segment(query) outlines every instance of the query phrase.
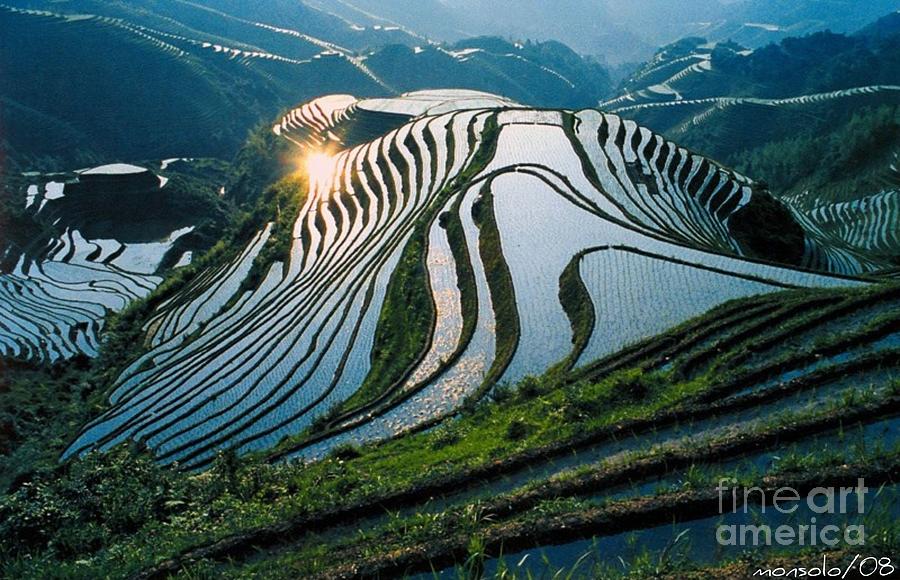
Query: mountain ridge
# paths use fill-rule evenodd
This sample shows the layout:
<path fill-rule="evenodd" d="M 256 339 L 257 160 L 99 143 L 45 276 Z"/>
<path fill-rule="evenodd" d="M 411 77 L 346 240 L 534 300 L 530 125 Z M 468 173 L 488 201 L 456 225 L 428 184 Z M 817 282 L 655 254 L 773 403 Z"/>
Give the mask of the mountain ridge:
<path fill-rule="evenodd" d="M 159 4 L 161 12 L 137 11 L 132 3 L 109 4 L 86 1 L 68 5 L 33 1 L 27 4 L 76 11 L 67 13 L 0 7 L 0 24 L 5 29 L 2 51 L 5 81 L 2 92 L 7 162 L 21 166 L 18 170 L 53 169 L 146 157 L 232 157 L 253 127 L 268 120 L 298 99 L 344 90 L 384 96 L 456 78 L 459 84 L 505 92 L 523 100 L 589 106 L 610 88 L 604 69 L 557 45 L 523 46 L 494 42 L 495 53 L 483 44 L 475 54 L 460 54 L 451 46 L 446 48 L 415 39 L 420 46 L 405 48 L 389 36 L 371 50 L 344 47 L 297 30 L 238 17 L 201 4 Z M 197 30 L 171 18 L 183 9 L 191 9 Z M 66 49 L 51 49 L 47 44 L 29 42 L 35 36 L 47 36 Z M 350 24 L 330 21 L 339 39 L 345 30 L 354 33 Z M 33 59 L 47 63 L 38 70 L 22 66 Z M 34 133 L 30 129 L 38 120 L 45 131 Z M 77 12 L 81 8 L 95 11 L 96 17 Z M 155 87 L 155 92 L 138 92 L 145 86 Z M 218 121 L 220 114 L 231 120 L 223 125 Z M 240 13 L 239 4 L 226 4 Z"/>

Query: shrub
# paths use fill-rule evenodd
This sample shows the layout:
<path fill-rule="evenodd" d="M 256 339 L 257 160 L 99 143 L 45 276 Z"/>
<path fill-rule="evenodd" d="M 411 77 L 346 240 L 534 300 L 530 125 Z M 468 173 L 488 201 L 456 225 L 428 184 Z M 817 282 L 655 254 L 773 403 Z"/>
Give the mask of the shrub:
<path fill-rule="evenodd" d="M 600 414 L 606 405 L 605 399 L 594 399 L 583 397 L 578 397 L 573 399 L 563 406 L 563 416 L 568 421 L 580 422 Z"/>
<path fill-rule="evenodd" d="M 431 443 L 431 448 L 434 450 L 438 450 L 452 445 L 460 441 L 461 437 L 457 429 L 450 425 L 442 425 L 433 432 Z"/>
<path fill-rule="evenodd" d="M 348 460 L 360 457 L 362 453 L 358 447 L 351 443 L 344 443 L 335 447 L 330 454 L 332 458 L 340 460 Z"/>
<path fill-rule="evenodd" d="M 521 420 L 516 419 L 511 421 L 508 426 L 505 435 L 507 440 L 514 441 L 518 441 L 524 439 L 532 430 L 531 426 L 527 423 Z"/>
<path fill-rule="evenodd" d="M 621 374 L 615 377 L 615 384 L 612 391 L 620 396 L 632 401 L 638 402 L 646 400 L 651 393 L 656 390 L 665 380 L 661 374 L 655 373 L 646 373 L 640 369 L 634 369 Z"/>
<path fill-rule="evenodd" d="M 131 534 L 150 521 L 165 521 L 174 510 L 173 498 L 175 473 L 159 466 L 148 456 L 135 454 L 124 447 L 104 454 L 96 453 L 47 473 L 35 475 L 31 481 L 23 482 L 16 491 L 0 498 L 0 536 L 8 540 L 4 549 L 11 551 L 50 548 L 64 556 L 98 550 L 117 536 Z"/>
<path fill-rule="evenodd" d="M 211 470 L 213 475 L 213 479 L 219 483 L 219 485 L 224 486 L 224 490 L 234 494 L 238 493 L 239 481 L 239 472 L 241 468 L 240 460 L 234 450 L 229 449 L 218 453 L 213 463 Z"/>
<path fill-rule="evenodd" d="M 491 400 L 497 403 L 503 403 L 512 400 L 514 393 L 514 389 L 505 384 L 495 386 L 490 393 Z"/>
<path fill-rule="evenodd" d="M 645 400 L 650 391 L 649 385 L 639 380 L 629 381 L 621 385 L 622 391 L 627 398 L 638 401 Z"/>
<path fill-rule="evenodd" d="M 542 386 L 537 378 L 533 376 L 527 376 L 518 383 L 517 392 L 521 399 L 532 399 L 542 394 L 543 390 Z"/>

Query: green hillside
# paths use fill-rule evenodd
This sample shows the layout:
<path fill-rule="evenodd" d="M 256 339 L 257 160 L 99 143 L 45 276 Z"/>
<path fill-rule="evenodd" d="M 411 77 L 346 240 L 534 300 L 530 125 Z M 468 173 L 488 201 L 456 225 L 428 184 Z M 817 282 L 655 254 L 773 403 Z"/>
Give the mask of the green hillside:
<path fill-rule="evenodd" d="M 171 2 L 98 2 L 86 0 L 68 3 L 31 1 L 27 5 L 53 13 L 26 12 L 0 7 L 0 62 L 5 80 L 0 90 L 4 150 L 13 170 L 65 170 L 94 163 L 144 158 L 191 157 L 232 158 L 252 128 L 269 120 L 286 107 L 319 95 L 338 92 L 384 95 L 433 86 L 462 86 L 502 93 L 535 105 L 589 106 L 607 94 L 610 85 L 604 69 L 559 44 L 547 43 L 519 48 L 499 40 L 473 41 L 472 46 L 487 46 L 471 59 L 454 55 L 470 45 L 445 47 L 430 45 L 426 40 L 375 30 L 359 31 L 339 19 L 309 8 L 297 11 L 277 2 L 264 11 L 249 10 L 240 2 L 175 3 Z"/>
<path fill-rule="evenodd" d="M 832 563 L 851 577 L 887 576 L 900 544 L 900 86 L 900 12 L 855 32 L 787 37 L 787 31 L 821 30 L 825 15 L 810 2 L 730 1 L 734 19 L 696 3 L 593 1 L 485 5 L 483 16 L 512 11 L 505 30 L 596 32 L 595 45 L 614 46 L 645 10 L 645 39 L 690 27 L 780 41 L 752 48 L 689 36 L 664 47 L 614 89 L 605 66 L 557 41 L 466 35 L 454 14 L 483 3 L 338 0 L 26 0 L 0 7 L 0 577 L 20 579 L 345 579 L 532 580 L 536 578 L 693 580 L 755 577 L 772 570 Z M 582 15 L 599 7 L 621 19 L 588 21 Z M 820 510 L 823 496 L 849 503 L 851 509 Z M 772 509 L 792 489 L 796 510 Z M 455 38 L 437 42 L 420 34 L 423 28 Z M 872 8 L 856 6 L 846 26 Z"/>
<path fill-rule="evenodd" d="M 845 201 L 892 186 L 891 163 L 900 144 L 894 119 L 900 100 L 900 15 L 892 14 L 852 35 L 824 32 L 781 41 L 751 51 L 734 44 L 706 44 L 703 39 L 686 39 L 663 49 L 655 58 L 622 84 L 620 96 L 601 105 L 655 128 L 699 151 L 706 152 L 756 178 L 765 180 L 777 192 L 789 195 L 812 189 L 824 200 Z M 837 169 L 850 163 L 855 167 L 851 173 Z"/>
<path fill-rule="evenodd" d="M 4 495 L 0 501 L 3 573 L 21 577 L 399 577 L 416 573 L 467 577 L 567 573 L 574 577 L 677 576 L 708 565 L 740 566 L 738 550 L 715 551 L 709 528 L 719 517 L 715 485 L 726 475 L 745 485 L 808 487 L 812 477 L 844 484 L 862 476 L 892 495 L 896 468 L 898 288 L 884 279 L 829 274 L 777 263 L 772 241 L 792 230 L 829 252 L 832 241 L 800 223 L 757 184 L 619 117 L 598 112 L 530 109 L 506 98 L 474 91 L 444 89 L 385 99 L 332 95 L 305 103 L 247 142 L 228 186 L 243 203 L 214 246 L 107 321 L 102 347 L 47 364 L 36 356 L 3 358 Z M 895 524 L 883 519 L 867 524 L 882 539 L 869 548 L 878 555 L 894 549 Z M 62 262 L 74 265 L 94 236 L 64 234 Z M 266 173 L 280 156 L 305 157 L 301 171 Z M 49 353 L 54 345 L 29 346 L 26 323 L 0 336 Z M 239 193 L 275 179 L 255 200 Z M 336 150 L 331 158 L 316 146 L 325 134 Z M 56 204 L 80 198 L 70 186 Z M 104 184 L 126 179 L 106 170 Z M 861 268 L 878 254 L 858 253 Z M 390 119 L 380 136 L 371 127 Z M 357 122 L 372 130 L 364 141 Z"/>

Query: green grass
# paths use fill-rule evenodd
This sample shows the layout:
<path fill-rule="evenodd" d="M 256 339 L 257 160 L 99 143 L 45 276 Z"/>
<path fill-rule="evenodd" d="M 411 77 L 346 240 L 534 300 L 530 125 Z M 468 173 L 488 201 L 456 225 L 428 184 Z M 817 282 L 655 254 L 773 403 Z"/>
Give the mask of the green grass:
<path fill-rule="evenodd" d="M 520 327 L 515 292 L 511 276 L 503 254 L 499 230 L 496 223 L 493 208 L 493 198 L 488 180 L 481 190 L 481 197 L 473 206 L 472 211 L 474 220 L 479 229 L 479 250 L 491 296 L 491 301 L 495 318 L 495 336 L 496 346 L 494 362 L 486 374 L 483 385 L 492 385 L 500 378 L 513 357 L 518 344 Z"/>
<path fill-rule="evenodd" d="M 561 274 L 559 282 L 559 300 L 570 322 L 573 334 L 572 343 L 572 354 L 563 364 L 564 368 L 574 365 L 581 353 L 587 345 L 595 323 L 595 313 L 593 303 L 580 274 L 580 265 L 582 253 L 574 257 Z"/>
<path fill-rule="evenodd" d="M 371 368 L 364 383 L 340 408 L 347 411 L 363 406 L 376 400 L 405 378 L 430 345 L 431 337 L 435 322 L 435 308 L 428 277 L 426 262 L 427 256 L 427 238 L 430 222 L 424 222 L 413 233 L 402 253 L 398 265 L 391 277 L 379 318 L 371 358 Z"/>
<path fill-rule="evenodd" d="M 221 565 L 216 571 L 228 577 L 258 576 L 276 578 L 320 573 L 334 565 L 336 554 L 356 554 L 355 561 L 420 544 L 426 545 L 455 534 L 469 535 L 477 545 L 483 529 L 498 523 L 508 516 L 491 513 L 489 506 L 476 499 L 440 510 L 423 511 L 404 515 L 390 512 L 374 527 L 313 536 L 288 549 L 275 552 L 271 557 L 254 561 L 242 566 Z M 748 459 L 726 469 L 714 465 L 692 466 L 688 469 L 668 474 L 667 479 L 678 479 L 675 485 L 660 488 L 646 496 L 636 494 L 614 499 L 586 497 L 558 497 L 541 500 L 524 512 L 514 515 L 512 521 L 540 523 L 550 518 L 613 506 L 622 501 L 639 497 L 666 496 L 678 492 L 712 489 L 724 478 L 730 478 L 737 485 L 754 486 L 765 477 L 813 473 L 847 464 L 874 466 L 886 458 L 897 457 L 897 445 L 888 448 L 876 442 L 859 442 L 861 435 L 850 434 L 840 440 L 848 444 L 843 447 L 829 447 L 816 457 L 799 464 L 789 464 L 782 458 L 771 469 L 761 469 Z M 643 579 L 651 566 L 657 573 L 691 569 L 692 565 L 686 550 L 678 556 L 671 550 L 680 544 L 676 534 L 671 545 L 661 552 L 633 551 L 630 557 L 625 554 L 620 567 L 605 565 L 607 573 L 617 570 Z M 621 456 L 616 463 L 605 461 L 567 472 L 570 478 L 581 474 L 628 465 L 646 458 L 659 457 L 663 452 L 654 446 Z M 464 576 L 472 561 L 466 560 L 458 565 Z M 570 570 L 586 572 L 580 559 Z M 526 491 L 541 482 L 532 482 L 520 489 Z M 501 569 L 512 567 L 514 562 L 499 565 Z M 686 444 L 689 450 L 695 445 L 689 440 Z M 795 418 L 816 415 L 802 413 Z M 600 574 L 604 578 L 621 576 Z"/>
<path fill-rule="evenodd" d="M 469 257 L 468 246 L 460 217 L 458 213 L 460 203 L 462 198 L 460 197 L 449 212 L 441 216 L 456 267 L 457 284 L 460 290 L 460 296 L 461 310 L 463 319 L 460 343 L 468 343 L 475 330 L 477 324 L 478 300 L 474 272 Z"/>
<path fill-rule="evenodd" d="M 6 547 L 8 562 L 23 551 L 48 560 L 51 567 L 65 566 L 67 553 L 58 544 L 72 528 L 45 506 L 68 502 L 72 477 L 105 482 L 99 499 L 88 501 L 89 506 L 105 502 L 103 493 L 129 486 L 126 475 L 137 469 L 132 463 L 156 473 L 153 477 L 165 483 L 162 497 L 150 502 L 164 507 L 156 511 L 139 508 L 151 500 L 135 496 L 134 505 L 142 511 L 130 516 L 141 523 L 125 534 L 118 528 L 106 528 L 103 517 L 82 506 L 72 507 L 80 523 L 101 526 L 79 554 L 92 559 L 92 571 L 107 569 L 122 572 L 189 545 L 296 516 L 345 505 L 372 496 L 403 489 L 418 482 L 466 468 L 486 464 L 517 451 L 560 440 L 631 417 L 646 416 L 703 387 L 703 382 L 667 386 L 633 372 L 594 384 L 582 384 L 550 390 L 544 394 L 518 393 L 503 405 L 485 404 L 451 424 L 456 436 L 448 443 L 442 430 L 417 434 L 381 445 L 362 447 L 349 458 L 333 457 L 309 466 L 293 465 L 274 466 L 220 460 L 211 471 L 197 476 L 160 468 L 129 452 L 93 455 L 37 477 L 32 484 L 47 492 L 36 496 L 25 492 L 5 496 L 0 507 L 0 529 L 5 537 L 29 538 L 17 528 L 25 513 L 38 514 L 32 524 L 44 530 L 38 544 L 17 543 Z M 562 423 L 568 408 L 590 398 L 605 401 L 604 413 Z M 649 382 L 655 390 L 642 403 L 620 398 L 623 383 Z M 508 438 L 511 423 L 526 422 L 530 428 L 518 438 Z"/>
<path fill-rule="evenodd" d="M 91 409 L 100 404 L 93 396 L 100 388 L 98 377 L 90 375 L 91 363 L 85 357 L 79 357 L 64 365 L 58 365 L 50 369 L 23 364 L 15 366 L 10 362 L 0 360 L 0 488 L 5 489 L 12 481 L 29 473 L 50 470 L 56 466 L 59 451 L 68 443 L 74 430 L 90 418 L 100 408 Z"/>

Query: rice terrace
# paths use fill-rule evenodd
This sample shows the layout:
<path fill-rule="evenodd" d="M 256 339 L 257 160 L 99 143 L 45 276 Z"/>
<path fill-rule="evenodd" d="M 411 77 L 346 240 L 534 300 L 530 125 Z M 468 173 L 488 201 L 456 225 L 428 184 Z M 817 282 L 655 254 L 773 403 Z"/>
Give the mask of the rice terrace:
<path fill-rule="evenodd" d="M 504 11 L 488 1 L 240 0 L 9 0 L 0 9 L 0 569 L 9 578 L 613 578 L 891 577 L 900 539 L 900 2 L 721 1 L 601 0 L 511 3 Z"/>

